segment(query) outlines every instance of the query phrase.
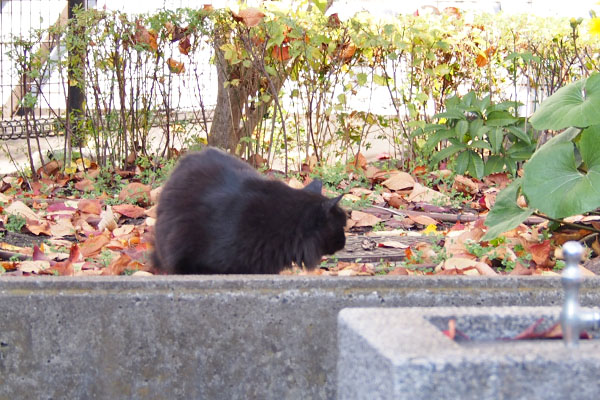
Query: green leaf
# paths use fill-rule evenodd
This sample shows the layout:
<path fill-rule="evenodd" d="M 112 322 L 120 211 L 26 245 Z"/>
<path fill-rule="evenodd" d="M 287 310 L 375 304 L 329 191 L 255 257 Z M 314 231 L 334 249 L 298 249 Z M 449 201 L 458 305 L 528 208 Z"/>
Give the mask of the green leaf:
<path fill-rule="evenodd" d="M 436 119 L 445 118 L 449 120 L 465 120 L 466 118 L 463 112 L 462 111 L 454 110 L 448 110 L 445 112 L 439 113 L 434 115 L 432 119 Z"/>
<path fill-rule="evenodd" d="M 489 156 L 485 163 L 484 173 L 484 177 L 485 176 L 503 171 L 505 163 L 503 157 L 496 155 L 491 155 L 493 156 Z"/>
<path fill-rule="evenodd" d="M 492 147 L 492 152 L 495 153 L 501 152 L 500 151 L 504 137 L 502 129 L 498 127 L 497 127 L 493 129 L 488 133 L 488 138 Z"/>
<path fill-rule="evenodd" d="M 327 0 L 312 0 L 312 3 L 324 14 L 326 11 L 327 4 Z"/>
<path fill-rule="evenodd" d="M 516 201 L 521 184 L 521 178 L 515 180 L 497 195 L 495 204 L 488 214 L 484 223 L 489 228 L 486 234 L 482 237 L 481 241 L 488 241 L 497 237 L 503 233 L 511 230 L 517 227 L 531 215 L 535 212 L 532 208 L 523 208 L 519 207 Z"/>
<path fill-rule="evenodd" d="M 484 149 L 489 150 L 491 151 L 492 149 L 490 145 L 490 144 L 485 141 L 480 140 L 476 140 L 471 143 L 470 146 L 472 148 Z"/>
<path fill-rule="evenodd" d="M 518 127 L 512 126 L 507 127 L 510 133 L 511 133 L 521 140 L 528 144 L 531 144 L 531 139 L 524 130 Z"/>
<path fill-rule="evenodd" d="M 558 130 L 569 127 L 576 127 L 583 128 L 600 123 L 600 74 L 594 74 L 587 78 L 570 84 L 560 89 L 544 101 L 532 116 L 530 120 L 535 129 L 542 130 L 549 129 Z"/>
<path fill-rule="evenodd" d="M 479 154 L 469 149 L 469 163 L 468 170 L 471 176 L 481 179 L 483 177 L 484 169 L 484 162 Z"/>
<path fill-rule="evenodd" d="M 489 114 L 486 123 L 487 126 L 497 127 L 500 126 L 505 126 L 510 125 L 519 120 L 507 111 L 494 111 Z"/>
<path fill-rule="evenodd" d="M 433 155 L 431 162 L 434 164 L 436 164 L 442 160 L 443 160 L 451 156 L 461 150 L 465 149 L 465 145 L 459 144 L 457 143 L 445 148 Z"/>
<path fill-rule="evenodd" d="M 523 192 L 527 196 L 530 206 L 537 209 L 553 218 L 562 218 L 584 213 L 600 207 L 600 125 L 595 125 L 583 131 L 579 141 L 579 148 L 583 162 L 587 167 L 587 173 L 579 172 L 575 157 L 574 144 L 570 141 L 560 140 L 550 141 L 540 148 L 524 166 Z"/>
<path fill-rule="evenodd" d="M 469 153 L 468 151 L 463 151 L 457 156 L 456 163 L 456 173 L 460 175 L 464 174 L 468 167 L 470 158 Z"/>
<path fill-rule="evenodd" d="M 428 139 L 425 145 L 426 150 L 427 149 L 433 149 L 436 145 L 442 141 L 450 138 L 454 136 L 454 131 L 452 130 L 444 129 L 440 129 Z"/>
<path fill-rule="evenodd" d="M 466 120 L 459 120 L 455 126 L 455 130 L 457 138 L 461 138 L 468 132 L 469 124 Z"/>
<path fill-rule="evenodd" d="M 357 82 L 360 86 L 364 86 L 366 84 L 367 80 L 367 74 L 365 73 L 358 73 L 356 76 Z"/>

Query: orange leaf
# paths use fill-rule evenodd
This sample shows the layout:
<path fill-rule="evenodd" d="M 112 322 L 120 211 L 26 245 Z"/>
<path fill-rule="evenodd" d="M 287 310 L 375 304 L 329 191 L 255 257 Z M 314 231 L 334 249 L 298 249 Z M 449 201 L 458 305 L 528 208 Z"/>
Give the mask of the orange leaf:
<path fill-rule="evenodd" d="M 261 22 L 265 15 L 259 10 L 255 8 L 250 7 L 239 11 L 239 13 L 233 13 L 234 20 L 244 23 L 246 26 L 251 27 L 257 26 Z"/>
<path fill-rule="evenodd" d="M 355 53 L 357 49 L 355 45 L 351 43 L 349 44 L 344 44 L 342 47 L 339 55 L 342 61 L 347 62 L 351 60 Z"/>
<path fill-rule="evenodd" d="M 476 64 L 478 67 L 482 67 L 486 66 L 489 62 L 488 56 L 483 52 L 479 52 L 476 59 Z"/>
<path fill-rule="evenodd" d="M 87 179 L 83 179 L 75 184 L 75 188 L 78 190 L 83 191 L 93 191 L 94 189 L 94 184 L 91 180 Z"/>
<path fill-rule="evenodd" d="M 190 44 L 189 36 L 185 36 L 184 38 L 180 40 L 178 47 L 179 51 L 183 54 L 186 55 L 188 54 L 191 47 L 191 42 Z"/>
<path fill-rule="evenodd" d="M 120 201 L 134 200 L 138 204 L 142 206 L 148 205 L 150 201 L 150 186 L 137 182 L 132 182 L 122 189 L 118 196 Z"/>
<path fill-rule="evenodd" d="M 291 57 L 289 53 L 289 46 L 281 46 L 275 45 L 273 48 L 271 55 L 274 59 L 279 61 L 281 62 L 289 60 Z"/>
<path fill-rule="evenodd" d="M 405 172 L 398 172 L 394 174 L 388 179 L 381 184 L 391 190 L 395 191 L 414 187 L 415 181 L 413 177 L 409 174 Z"/>
<path fill-rule="evenodd" d="M 121 204 L 112 206 L 112 210 L 126 216 L 130 218 L 139 218 L 145 216 L 145 210 L 138 206 L 130 204 Z"/>
<path fill-rule="evenodd" d="M 134 42 L 137 44 L 144 44 L 149 46 L 151 50 L 156 51 L 158 50 L 157 37 L 157 33 L 151 30 L 146 29 L 143 25 L 139 19 L 136 23 L 136 31 L 134 35 Z"/>
<path fill-rule="evenodd" d="M 106 234 L 101 234 L 101 235 L 89 237 L 81 246 L 80 251 L 83 257 L 89 257 L 96 254 L 100 252 L 103 247 L 110 242 L 110 237 Z"/>
<path fill-rule="evenodd" d="M 172 73 L 179 74 L 185 72 L 185 65 L 181 62 L 177 61 L 170 57 L 167 61 L 168 67 L 169 65 L 169 69 Z"/>
<path fill-rule="evenodd" d="M 360 227 L 369 227 L 373 226 L 381 221 L 381 219 L 374 215 L 354 210 L 351 215 L 351 219 L 357 223 L 353 226 Z"/>
<path fill-rule="evenodd" d="M 528 247 L 528 252 L 530 252 L 532 259 L 538 266 L 542 267 L 549 266 L 550 261 L 550 257 L 553 253 L 551 243 L 549 239 L 548 239 L 540 243 L 533 244 Z"/>
<path fill-rule="evenodd" d="M 96 200 L 87 199 L 83 199 L 79 201 L 77 206 L 79 210 L 86 213 L 99 215 L 102 211 L 102 207 L 100 201 Z"/>

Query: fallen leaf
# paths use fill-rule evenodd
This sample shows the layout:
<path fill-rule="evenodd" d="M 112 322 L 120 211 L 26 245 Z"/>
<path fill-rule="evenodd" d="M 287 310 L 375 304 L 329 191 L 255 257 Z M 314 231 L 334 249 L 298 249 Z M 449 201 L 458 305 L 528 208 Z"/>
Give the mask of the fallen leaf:
<path fill-rule="evenodd" d="M 415 182 L 412 193 L 408 196 L 408 200 L 412 202 L 424 202 L 432 204 L 451 205 L 451 202 L 449 197 L 441 193 Z"/>
<path fill-rule="evenodd" d="M 38 220 L 27 220 L 25 227 L 29 232 L 37 236 L 41 234 L 45 235 L 50 236 L 51 234 L 50 226 L 48 221 Z"/>
<path fill-rule="evenodd" d="M 56 238 L 60 238 L 66 236 L 73 235 L 75 232 L 75 228 L 72 223 L 70 219 L 66 218 L 60 218 L 54 223 L 50 225 L 50 235 Z"/>
<path fill-rule="evenodd" d="M 452 187 L 456 191 L 464 193 L 473 195 L 479 192 L 479 188 L 477 183 L 471 179 L 467 177 L 460 175 L 456 175 L 453 182 Z"/>
<path fill-rule="evenodd" d="M 82 179 L 82 180 L 78 182 L 74 185 L 77 190 L 82 191 L 93 191 L 94 189 L 94 182 L 88 179 Z"/>
<path fill-rule="evenodd" d="M 407 217 L 412 220 L 418 224 L 426 226 L 432 225 L 435 226 L 438 222 L 432 218 L 425 215 L 421 215 L 413 216 L 408 215 Z"/>
<path fill-rule="evenodd" d="M 113 211 L 126 216 L 130 218 L 140 218 L 145 216 L 145 209 L 133 204 L 121 204 L 112 206 Z"/>
<path fill-rule="evenodd" d="M 351 219 L 356 222 L 354 226 L 359 227 L 371 227 L 382 221 L 381 219 L 374 215 L 355 210 L 353 210 L 351 214 Z"/>
<path fill-rule="evenodd" d="M 396 267 L 386 275 L 393 275 L 391 276 L 398 275 L 409 275 L 409 273 L 407 269 L 402 267 Z"/>
<path fill-rule="evenodd" d="M 97 200 L 87 199 L 83 199 L 78 202 L 78 209 L 83 212 L 93 214 L 100 215 L 102 208 L 101 202 Z"/>
<path fill-rule="evenodd" d="M 395 191 L 415 187 L 415 181 L 413 177 L 409 174 L 405 172 L 397 172 L 392 175 L 389 179 L 386 180 L 381 184 L 391 190 Z"/>
<path fill-rule="evenodd" d="M 101 251 L 104 246 L 110 242 L 110 237 L 106 234 L 102 234 L 97 236 L 92 236 L 85 240 L 85 242 L 81 244 L 80 251 L 83 257 L 90 257 L 97 254 Z"/>
<path fill-rule="evenodd" d="M 130 234 L 133 230 L 135 226 L 131 224 L 126 224 L 117 228 L 112 231 L 113 235 L 116 237 L 122 236 Z"/>
<path fill-rule="evenodd" d="M 378 243 L 379 247 L 395 248 L 400 249 L 405 249 L 409 247 L 407 244 L 396 241 L 387 240 L 389 241 L 385 241 Z"/>
<path fill-rule="evenodd" d="M 18 200 L 12 203 L 6 208 L 4 210 L 6 214 L 11 215 L 15 215 L 20 216 L 28 220 L 41 221 L 41 218 L 30 208 L 24 203 Z"/>
<path fill-rule="evenodd" d="M 150 192 L 151 188 L 147 185 L 140 183 L 136 182 L 132 182 L 122 189 L 118 196 L 119 200 L 123 202 L 128 201 L 134 202 L 143 207 L 149 205 L 150 201 Z"/>
<path fill-rule="evenodd" d="M 21 271 L 27 273 L 32 273 L 37 274 L 44 270 L 50 268 L 50 262 L 47 260 L 38 260 L 34 261 L 23 261 L 19 263 L 18 268 Z"/>

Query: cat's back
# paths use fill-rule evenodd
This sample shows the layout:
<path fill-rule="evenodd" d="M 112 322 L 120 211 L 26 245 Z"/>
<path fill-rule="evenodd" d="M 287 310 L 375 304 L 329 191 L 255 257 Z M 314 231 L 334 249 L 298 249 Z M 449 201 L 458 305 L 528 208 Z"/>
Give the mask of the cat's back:
<path fill-rule="evenodd" d="M 167 184 L 167 188 L 177 186 L 184 190 L 191 190 L 190 194 L 201 189 L 205 189 L 214 185 L 218 186 L 222 188 L 229 187 L 234 190 L 239 188 L 246 179 L 251 178 L 260 178 L 260 176 L 251 166 L 237 158 L 215 148 L 207 148 L 199 152 L 190 153 L 183 157 L 179 162 Z"/>

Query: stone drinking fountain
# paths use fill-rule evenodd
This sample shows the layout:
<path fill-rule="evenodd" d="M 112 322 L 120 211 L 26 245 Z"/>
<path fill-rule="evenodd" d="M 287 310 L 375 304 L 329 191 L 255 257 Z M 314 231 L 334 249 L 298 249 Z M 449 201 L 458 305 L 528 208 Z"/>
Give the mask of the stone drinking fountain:
<path fill-rule="evenodd" d="M 567 242 L 563 248 L 566 266 L 561 279 L 565 294 L 563 307 L 459 307 L 405 308 L 345 308 L 338 315 L 338 399 L 463 399 L 539 399 L 549 400 L 578 399 L 600 399 L 600 340 L 579 340 L 584 331 L 596 337 L 600 336 L 600 312 L 580 308 L 579 293 L 583 278 L 578 266 L 583 250 L 578 242 Z M 559 322 L 564 333 L 562 341 L 536 337 L 533 331 L 557 332 Z M 450 321 L 455 324 L 457 336 L 447 335 Z M 463 296 L 474 296 L 466 288 Z M 515 340 L 526 336 L 528 340 Z"/>

